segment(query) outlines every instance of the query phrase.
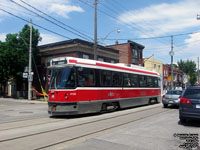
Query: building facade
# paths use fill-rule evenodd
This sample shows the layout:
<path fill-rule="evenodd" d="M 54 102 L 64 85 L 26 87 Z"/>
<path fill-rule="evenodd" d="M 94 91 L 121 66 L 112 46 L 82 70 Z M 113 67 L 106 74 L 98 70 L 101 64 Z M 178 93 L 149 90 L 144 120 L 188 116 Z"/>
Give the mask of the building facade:
<path fill-rule="evenodd" d="M 150 58 L 144 58 L 144 67 L 149 70 L 151 71 L 155 71 L 158 72 L 162 77 L 163 75 L 163 65 L 162 61 L 156 59 Z"/>
<path fill-rule="evenodd" d="M 41 55 L 42 64 L 46 66 L 47 66 L 51 59 L 54 58 L 63 56 L 78 57 L 78 58 L 93 59 L 94 57 L 94 51 L 93 47 L 94 45 L 93 43 L 78 39 L 72 39 L 74 40 L 70 40 L 59 42 L 53 43 L 40 46 L 39 47 Z M 97 60 L 103 61 L 105 62 L 118 63 L 119 61 L 119 51 L 115 49 L 106 47 L 99 45 L 97 47 Z"/>
<path fill-rule="evenodd" d="M 144 66 L 143 61 L 143 49 L 146 48 L 142 45 L 132 41 L 129 41 L 126 43 L 119 44 L 117 41 L 115 45 L 111 45 L 107 47 L 112 48 L 119 50 L 119 61 L 120 63 L 131 64 Z"/>

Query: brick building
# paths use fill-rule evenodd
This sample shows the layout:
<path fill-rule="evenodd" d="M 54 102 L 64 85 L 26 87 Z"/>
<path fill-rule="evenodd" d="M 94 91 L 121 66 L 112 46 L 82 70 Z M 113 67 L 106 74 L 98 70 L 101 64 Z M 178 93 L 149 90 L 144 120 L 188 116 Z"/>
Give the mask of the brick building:
<path fill-rule="evenodd" d="M 127 43 L 118 44 L 118 43 L 117 41 L 115 45 L 111 45 L 107 47 L 112 48 L 119 50 L 119 62 L 122 63 L 129 64 L 140 65 L 144 66 L 143 57 L 143 52 L 144 46 L 132 41 L 128 41 Z"/>

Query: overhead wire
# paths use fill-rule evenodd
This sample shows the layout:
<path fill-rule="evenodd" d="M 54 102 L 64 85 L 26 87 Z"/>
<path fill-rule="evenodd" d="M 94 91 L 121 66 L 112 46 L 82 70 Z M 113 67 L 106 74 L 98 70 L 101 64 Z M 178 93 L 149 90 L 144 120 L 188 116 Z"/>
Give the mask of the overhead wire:
<path fill-rule="evenodd" d="M 0 3 L 0 6 L 4 6 L 2 7 L 7 8 L 13 10 L 17 12 L 20 12 L 33 17 L 36 17 L 36 15 L 34 15 L 30 13 L 29 14 L 26 10 L 26 12 L 19 9 L 16 9 L 12 7 L 10 7 L 6 5 L 4 5 Z"/>
<path fill-rule="evenodd" d="M 40 10 L 31 5 L 26 2 L 25 2 L 22 0 L 20 0 L 20 1 L 33 9 L 40 12 L 41 13 L 46 16 L 61 24 L 71 29 L 72 30 L 73 30 L 78 33 L 81 34 L 89 39 L 93 40 L 93 39 L 85 34 L 70 26 L 63 22 L 58 20 L 58 19 L 55 18 Z"/>
<path fill-rule="evenodd" d="M 124 24 L 130 28 L 134 29 L 144 34 L 144 35 L 148 35 L 146 33 L 138 28 L 133 26 L 133 25 L 131 25 L 127 23 L 121 23 Z M 117 18 L 113 16 L 98 8 L 97 9 L 98 11 L 113 19 L 118 21 L 118 18 Z M 94 8 L 94 6 L 90 4 L 89 3 L 82 0 L 78 0 L 84 4 L 89 6 L 90 7 Z M 166 43 L 157 39 L 154 39 L 162 43 L 166 44 Z M 134 23 L 132 23 L 136 25 L 134 26 L 138 26 L 138 25 Z"/>
<path fill-rule="evenodd" d="M 32 23 L 33 25 L 38 27 L 42 29 L 55 34 L 60 36 L 64 38 L 70 39 L 70 40 L 72 39 L 68 37 L 63 35 L 51 30 L 41 26 L 35 23 Z M 29 23 L 31 22 L 27 20 L 12 13 L 1 8 L 0 9 L 0 10 L 9 14 L 15 17 L 28 23 Z"/>
<path fill-rule="evenodd" d="M 49 22 L 50 22 L 55 25 L 71 33 L 83 38 L 84 40 L 85 38 L 85 37 L 70 30 L 52 21 L 48 19 L 33 11 L 29 9 L 24 6 L 23 6 L 20 4 L 12 0 L 10 0 L 10 1 L 23 8 L 35 14 L 41 18 Z"/>

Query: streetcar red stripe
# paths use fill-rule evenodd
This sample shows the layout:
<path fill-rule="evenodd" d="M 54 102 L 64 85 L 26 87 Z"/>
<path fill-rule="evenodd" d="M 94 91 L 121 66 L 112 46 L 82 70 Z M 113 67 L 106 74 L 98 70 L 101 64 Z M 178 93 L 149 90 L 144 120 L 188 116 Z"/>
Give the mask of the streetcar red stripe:
<path fill-rule="evenodd" d="M 110 65 L 108 64 L 96 63 L 96 65 L 104 67 L 107 67 L 112 68 L 125 70 L 137 72 L 150 74 L 157 75 L 159 75 L 157 73 L 153 73 L 145 71 L 138 70 L 129 68 L 125 68 L 123 67 Z"/>
<path fill-rule="evenodd" d="M 77 60 L 71 59 L 69 59 L 69 63 L 77 63 Z"/>
<path fill-rule="evenodd" d="M 107 64 L 99 63 L 97 61 L 96 66 L 98 66 L 110 68 L 118 69 L 132 71 L 142 73 L 150 74 L 154 75 L 158 75 L 159 74 L 151 72 L 139 70 L 130 68 L 126 68 L 118 66 L 111 65 Z M 78 61 L 73 59 L 69 59 L 69 63 L 74 63 L 86 65 L 91 65 L 95 66 L 95 64 L 83 63 L 78 62 Z"/>

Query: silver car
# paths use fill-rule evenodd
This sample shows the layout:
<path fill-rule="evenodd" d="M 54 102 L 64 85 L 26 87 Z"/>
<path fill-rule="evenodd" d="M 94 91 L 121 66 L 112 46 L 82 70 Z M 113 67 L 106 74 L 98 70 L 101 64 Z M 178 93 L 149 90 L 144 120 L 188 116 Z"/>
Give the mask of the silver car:
<path fill-rule="evenodd" d="M 163 96 L 162 100 L 163 106 L 165 108 L 167 108 L 169 104 L 175 105 L 179 106 L 180 100 L 180 98 L 179 98 L 183 91 L 181 90 L 171 90 L 167 91 L 167 93 Z"/>

